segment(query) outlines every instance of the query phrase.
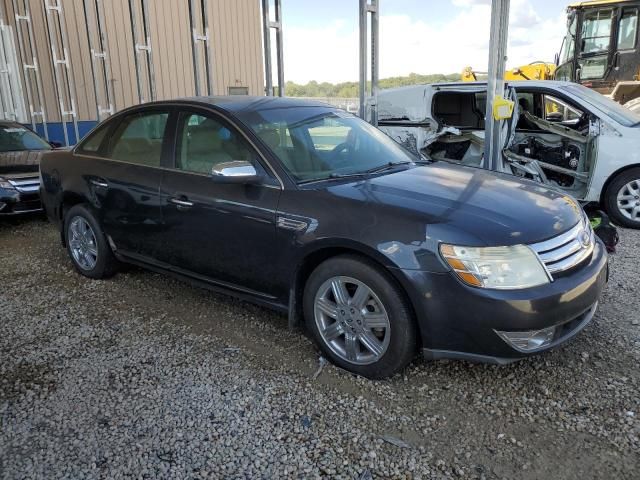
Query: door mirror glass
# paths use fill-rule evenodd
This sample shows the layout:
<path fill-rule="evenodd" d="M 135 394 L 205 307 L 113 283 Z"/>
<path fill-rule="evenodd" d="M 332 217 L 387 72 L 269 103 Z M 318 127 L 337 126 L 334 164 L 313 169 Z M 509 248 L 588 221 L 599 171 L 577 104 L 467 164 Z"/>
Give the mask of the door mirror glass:
<path fill-rule="evenodd" d="M 258 180 L 259 176 L 253 164 L 247 161 L 238 160 L 234 161 L 224 162 L 216 164 L 212 167 L 211 174 L 214 179 L 231 183 L 250 183 Z"/>

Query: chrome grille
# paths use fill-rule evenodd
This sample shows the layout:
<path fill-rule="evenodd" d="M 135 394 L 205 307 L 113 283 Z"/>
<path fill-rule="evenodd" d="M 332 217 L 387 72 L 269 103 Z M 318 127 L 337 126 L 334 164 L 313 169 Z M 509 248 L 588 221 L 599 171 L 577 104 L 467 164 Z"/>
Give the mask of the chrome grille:
<path fill-rule="evenodd" d="M 38 175 L 33 177 L 25 177 L 9 179 L 9 183 L 14 186 L 16 190 L 22 193 L 34 193 L 39 191 L 40 183 Z"/>
<path fill-rule="evenodd" d="M 545 266 L 550 275 L 569 270 L 588 258 L 592 254 L 595 243 L 595 235 L 588 220 L 585 216 L 578 224 L 568 231 L 558 236 L 545 241 L 530 245 L 530 246 L 536 253 Z"/>

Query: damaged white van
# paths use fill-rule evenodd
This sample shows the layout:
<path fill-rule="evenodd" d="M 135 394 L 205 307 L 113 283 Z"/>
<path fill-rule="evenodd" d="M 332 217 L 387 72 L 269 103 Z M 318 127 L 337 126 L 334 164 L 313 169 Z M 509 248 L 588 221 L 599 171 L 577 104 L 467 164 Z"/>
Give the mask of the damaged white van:
<path fill-rule="evenodd" d="M 547 81 L 521 81 L 508 84 L 506 96 L 516 102 L 513 118 L 503 122 L 504 149 L 497 163 L 497 170 L 558 187 L 584 203 L 599 202 L 619 225 L 640 229 L 640 116 L 594 91 L 574 83 Z M 436 160 L 443 160 L 486 169 L 484 158 L 484 137 L 487 83 L 442 83 L 383 90 L 378 95 L 377 107 L 379 128 L 410 150 L 424 154 Z"/>

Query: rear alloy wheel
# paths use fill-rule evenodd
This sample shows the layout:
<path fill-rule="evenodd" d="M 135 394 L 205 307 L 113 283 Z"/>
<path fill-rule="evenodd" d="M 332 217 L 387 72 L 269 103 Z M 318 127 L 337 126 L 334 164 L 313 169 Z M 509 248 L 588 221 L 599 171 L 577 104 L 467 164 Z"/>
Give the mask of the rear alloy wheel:
<path fill-rule="evenodd" d="M 632 228 L 640 228 L 640 168 L 632 168 L 616 176 L 608 187 L 605 197 L 606 209 L 617 224 Z"/>
<path fill-rule="evenodd" d="M 91 271 L 95 268 L 98 258 L 98 253 L 96 237 L 94 232 L 86 220 L 80 216 L 76 216 L 71 221 L 69 225 L 68 237 L 69 247 L 72 257 L 76 264 L 83 270 Z"/>
<path fill-rule="evenodd" d="M 320 347 L 335 364 L 349 371 L 371 378 L 382 378 L 392 375 L 407 365 L 415 355 L 416 347 L 415 325 L 403 292 L 384 270 L 360 257 L 346 255 L 333 258 L 323 263 L 312 273 L 305 288 L 304 303 L 306 324 Z"/>
<path fill-rule="evenodd" d="M 65 237 L 68 253 L 77 271 L 83 275 L 96 279 L 109 277 L 115 273 L 118 263 L 114 256 L 98 223 L 88 208 L 83 205 L 76 205 L 69 210 L 65 217 Z"/>

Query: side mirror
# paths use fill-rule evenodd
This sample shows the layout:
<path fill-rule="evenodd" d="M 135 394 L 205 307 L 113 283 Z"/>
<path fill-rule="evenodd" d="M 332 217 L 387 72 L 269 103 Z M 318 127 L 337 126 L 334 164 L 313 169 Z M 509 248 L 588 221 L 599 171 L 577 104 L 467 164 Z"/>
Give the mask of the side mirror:
<path fill-rule="evenodd" d="M 62 143 L 55 141 L 50 141 L 49 144 L 54 148 L 61 148 L 63 146 Z"/>
<path fill-rule="evenodd" d="M 554 64 L 557 66 L 559 66 L 559 58 L 560 58 L 558 53 L 556 53 L 554 59 Z"/>
<path fill-rule="evenodd" d="M 254 166 L 250 162 L 244 161 L 232 161 L 228 162 L 223 162 L 216 165 L 212 168 L 211 175 L 213 179 L 222 183 L 235 183 L 244 184 L 255 183 L 260 180 L 261 176 L 257 172 Z"/>

